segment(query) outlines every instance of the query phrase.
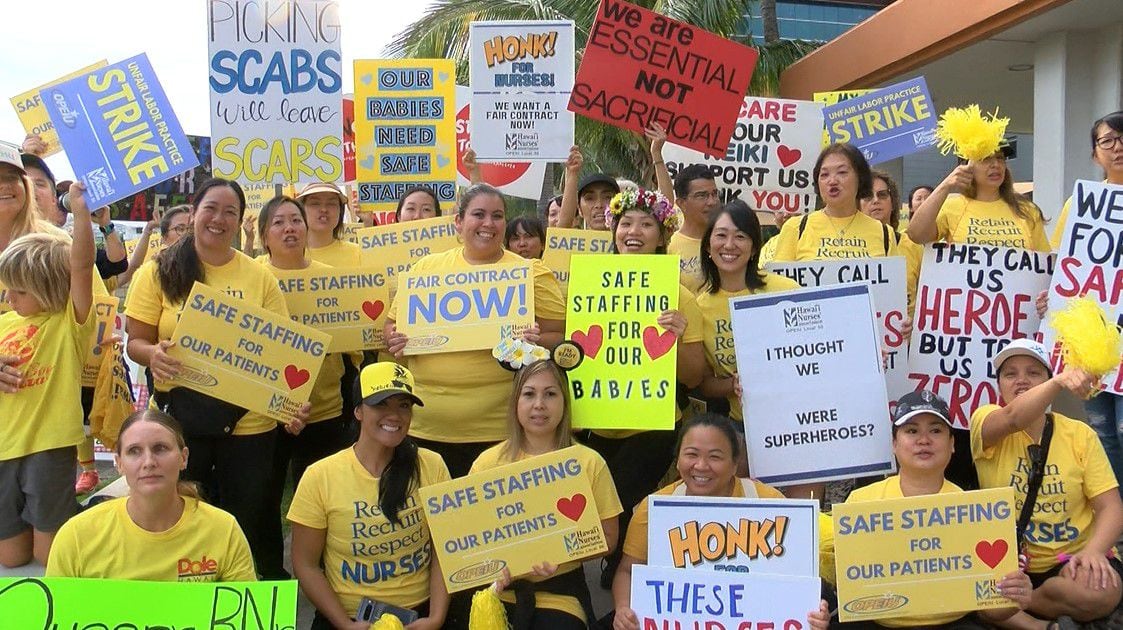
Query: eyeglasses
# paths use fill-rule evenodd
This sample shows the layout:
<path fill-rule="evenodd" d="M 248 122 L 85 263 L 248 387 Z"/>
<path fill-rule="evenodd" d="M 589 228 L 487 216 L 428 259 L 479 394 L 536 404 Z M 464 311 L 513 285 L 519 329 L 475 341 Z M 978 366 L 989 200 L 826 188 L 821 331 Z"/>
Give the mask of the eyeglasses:
<path fill-rule="evenodd" d="M 688 196 L 691 200 L 698 201 L 705 201 L 710 199 L 719 200 L 721 196 L 720 191 L 716 189 L 712 191 L 697 191 L 689 194 Z"/>
<path fill-rule="evenodd" d="M 190 224 L 181 224 L 169 227 L 169 232 L 173 232 L 182 235 L 190 230 Z"/>
<path fill-rule="evenodd" d="M 864 199 L 871 199 L 876 198 L 882 200 L 887 200 L 891 199 L 890 191 L 886 190 L 881 190 L 877 191 L 874 191 L 872 195 Z"/>
<path fill-rule="evenodd" d="M 1105 150 L 1111 150 L 1118 145 L 1123 145 L 1123 136 L 1103 136 L 1095 139 L 1095 145 L 1099 148 Z"/>

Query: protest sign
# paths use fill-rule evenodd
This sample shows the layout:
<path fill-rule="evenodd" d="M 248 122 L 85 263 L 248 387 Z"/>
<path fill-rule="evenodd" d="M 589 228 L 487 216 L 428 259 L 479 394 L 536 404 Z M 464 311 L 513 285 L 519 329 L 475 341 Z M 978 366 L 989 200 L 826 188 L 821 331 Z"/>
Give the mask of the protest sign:
<path fill-rule="evenodd" d="M 171 582 L 76 578 L 0 578 L 0 619 L 6 619 L 5 626 L 12 628 L 235 628 L 247 630 L 292 630 L 296 628 L 297 584 L 296 580 L 269 582 Z"/>
<path fill-rule="evenodd" d="M 583 349 L 584 360 L 569 373 L 573 427 L 578 428 L 621 429 L 672 429 L 675 419 L 677 336 L 656 323 L 663 311 L 679 308 L 679 257 L 671 255 L 581 255 L 571 257 L 569 290 L 567 298 L 566 335 Z"/>
<path fill-rule="evenodd" d="M 534 323 L 534 285 L 529 261 L 513 264 L 473 265 L 460 270 L 408 271 L 402 275 L 395 299 L 398 303 L 396 327 L 409 338 L 404 352 L 408 355 L 494 348 L 502 340 L 520 336 L 524 330 Z"/>
<path fill-rule="evenodd" d="M 342 227 L 341 239 L 350 242 L 358 244 L 359 240 L 358 230 L 366 229 L 365 223 L 359 222 L 346 222 Z"/>
<path fill-rule="evenodd" d="M 61 150 L 58 135 L 50 118 L 49 109 L 46 102 L 40 96 L 42 91 L 68 80 L 86 75 L 109 64 L 106 60 L 101 60 L 93 64 L 66 75 L 48 83 L 12 97 L 10 100 L 25 131 L 29 134 L 39 135 L 41 139 L 46 145 L 47 149 L 40 157 L 48 157 L 57 153 Z"/>
<path fill-rule="evenodd" d="M 746 436 L 751 473 L 763 482 L 779 484 L 810 483 L 892 472 L 896 466 L 892 451 L 885 380 L 881 370 L 880 341 L 868 284 L 847 284 L 836 286 L 732 298 L 730 304 L 736 357 L 743 391 L 743 418 L 769 418 L 768 423 L 746 422 Z"/>
<path fill-rule="evenodd" d="M 937 116 L 924 77 L 919 77 L 827 106 L 823 110 L 827 129 L 831 142 L 852 143 L 860 149 L 870 163 L 875 164 L 920 151 L 936 144 L 935 131 Z"/>
<path fill-rule="evenodd" d="M 215 176 L 247 183 L 331 182 L 343 179 L 341 124 L 342 89 L 339 8 L 334 0 L 284 0 L 274 3 L 232 3 L 227 0 L 208 0 L 209 81 Z"/>
<path fill-rule="evenodd" d="M 1123 247 L 1123 187 L 1088 181 L 1076 181 L 1070 208 L 1048 293 L 1048 311 L 1057 312 L 1065 307 L 1067 300 L 1085 295 L 1099 303 L 1103 308 L 1109 320 L 1117 325 L 1123 324 L 1123 270 L 1121 266 Z M 1123 370 L 1118 369 L 1106 375 L 1101 381 L 1102 390 L 1116 394 L 1123 394 Z M 1041 327 L 1046 347 L 1053 351 L 1056 342 L 1056 331 L 1044 320 Z M 1052 354 L 1054 374 L 1062 369 L 1060 354 L 1054 350 Z"/>
<path fill-rule="evenodd" d="M 812 500 L 784 500 L 770 499 L 651 495 L 647 498 L 649 511 L 647 564 L 655 566 L 747 573 L 759 573 L 811 577 L 819 577 L 818 501 Z"/>
<path fill-rule="evenodd" d="M 454 222 L 455 215 L 447 215 L 423 220 L 375 226 L 358 230 L 356 234 L 357 241 L 361 248 L 361 262 L 363 266 L 385 274 L 390 283 L 392 292 L 396 291 L 398 277 L 409 269 L 416 261 L 429 254 L 445 252 L 458 246 L 459 242 Z"/>
<path fill-rule="evenodd" d="M 1010 340 L 1033 336 L 1038 330 L 1040 321 L 1034 304 L 1039 293 L 1047 289 L 1054 267 L 1054 257 L 1049 254 L 1017 249 L 975 245 L 932 243 L 925 250 L 916 297 L 914 324 L 909 351 L 909 375 L 913 389 L 927 389 L 947 400 L 955 427 L 968 430 L 971 412 L 981 406 L 998 402 L 997 376 L 989 362 Z"/>
<path fill-rule="evenodd" d="M 356 60 L 354 66 L 357 109 L 354 124 L 356 151 L 356 184 L 361 210 L 379 212 L 393 212 L 405 191 L 418 186 L 427 187 L 435 193 L 445 211 L 450 211 L 456 192 L 455 137 L 455 66 L 450 59 L 386 59 L 382 60 Z"/>
<path fill-rule="evenodd" d="M 199 160 L 195 167 L 110 204 L 111 216 L 114 220 L 149 221 L 173 206 L 183 204 L 189 204 L 193 201 L 195 192 L 211 175 L 211 149 L 209 137 L 188 135 L 187 139 L 192 150 Z M 248 197 L 249 192 L 244 189 Z"/>
<path fill-rule="evenodd" d="M 39 95 L 50 104 L 48 111 L 75 175 L 86 187 L 85 198 L 90 208 L 105 206 L 197 166 L 199 161 L 182 130 L 146 55 L 142 54 L 45 89 Z"/>
<path fill-rule="evenodd" d="M 571 257 L 575 254 L 611 254 L 612 232 L 551 227 L 546 232 L 547 239 L 542 258 L 543 263 L 553 272 L 560 285 L 563 297 L 568 294 Z"/>
<path fill-rule="evenodd" d="M 468 52 L 471 90 L 471 124 L 476 133 L 474 148 L 480 161 L 528 160 L 565 162 L 574 141 L 574 116 L 567 108 L 574 81 L 574 23 L 570 21 L 472 21 L 469 26 L 470 39 Z"/>
<path fill-rule="evenodd" d="M 723 192 L 723 204 L 738 198 L 757 211 L 792 213 L 809 211 L 814 208 L 815 200 L 812 172 L 818 153 L 823 124 L 822 106 L 813 102 L 755 97 L 745 97 L 728 148 L 721 157 L 709 157 L 700 152 L 669 143 L 663 147 L 663 155 L 670 175 L 674 178 L 681 169 L 693 164 L 703 164 L 713 173 L 718 186 Z"/>
<path fill-rule="evenodd" d="M 608 551 L 587 472 L 583 468 L 578 448 L 574 446 L 420 489 L 428 523 L 448 590 L 454 592 L 492 583 L 506 567 L 513 578 L 529 573 L 534 565 L 549 561 L 557 565 Z"/>
<path fill-rule="evenodd" d="M 813 93 L 812 97 L 812 101 L 825 105 L 834 105 L 847 100 L 870 93 L 875 90 L 869 89 L 857 89 L 853 90 L 839 91 L 817 92 Z M 825 127 L 821 130 L 822 146 L 825 147 L 830 144 L 830 137 Z"/>
<path fill-rule="evenodd" d="M 182 386 L 283 422 L 289 422 L 302 404 L 308 401 L 331 339 L 328 334 L 294 322 L 285 316 L 227 295 L 197 281 L 184 305 L 172 336 L 173 347 L 167 353 L 182 363 L 180 374 L 171 382 L 172 386 Z"/>
<path fill-rule="evenodd" d="M 725 155 L 758 55 L 757 50 L 622 0 L 602 0 L 591 28 L 568 106 L 570 110 L 595 120 L 641 133 L 656 121 L 666 129 L 669 141 L 719 158 Z"/>
<path fill-rule="evenodd" d="M 817 287 L 856 282 L 868 284 L 875 307 L 875 316 L 880 325 L 882 349 L 886 351 L 885 359 L 887 368 L 885 376 L 888 397 L 893 401 L 912 390 L 908 377 L 906 338 L 902 329 L 907 316 L 907 288 L 906 263 L 904 257 L 878 257 L 835 261 L 825 260 L 790 263 L 770 263 L 764 268 L 768 271 L 789 277 L 805 287 Z"/>
<path fill-rule="evenodd" d="M 955 492 L 886 500 L 836 503 L 833 509 L 839 609 L 841 621 L 906 617 L 1014 606 L 1012 602 L 997 593 L 996 586 L 1001 577 L 1018 568 L 1015 529 L 1016 515 L 1013 488 L 1006 487 L 968 492 Z"/>
<path fill-rule="evenodd" d="M 102 344 L 108 341 L 115 335 L 121 335 L 123 328 L 121 319 L 118 315 L 119 298 L 107 295 L 95 295 L 89 316 L 95 317 L 97 321 L 90 349 L 87 354 L 82 373 L 82 387 L 94 387 L 102 361 L 106 353 L 106 348 Z"/>
<path fill-rule="evenodd" d="M 505 195 L 536 200 L 542 195 L 543 182 L 546 172 L 546 162 L 505 161 L 478 163 L 481 180 L 501 190 Z M 458 85 L 456 89 L 457 112 L 456 117 L 457 171 L 457 184 L 467 188 L 471 183 L 469 171 L 463 162 L 465 152 L 470 148 L 472 140 L 470 124 L 471 100 L 471 89 Z"/>
<path fill-rule="evenodd" d="M 808 614 L 819 609 L 821 585 L 818 577 L 798 577 L 761 574 L 734 574 L 706 571 L 679 570 L 637 564 L 632 566 L 631 607 L 637 616 L 639 628 L 646 630 L 662 629 L 729 630 L 798 630 L 805 627 Z"/>
<path fill-rule="evenodd" d="M 390 301 L 389 288 L 384 273 L 358 268 L 309 268 L 301 270 L 276 272 L 291 318 L 295 321 L 331 335 L 328 351 L 332 353 L 385 348 L 382 331 Z"/>

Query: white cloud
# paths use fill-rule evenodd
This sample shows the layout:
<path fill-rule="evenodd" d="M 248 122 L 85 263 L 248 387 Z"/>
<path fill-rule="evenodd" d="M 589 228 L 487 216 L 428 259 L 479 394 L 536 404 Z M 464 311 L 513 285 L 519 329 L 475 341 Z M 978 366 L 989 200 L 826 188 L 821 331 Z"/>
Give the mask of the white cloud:
<path fill-rule="evenodd" d="M 208 53 L 206 31 L 207 12 L 205 0 L 20 0 L 6 4 L 6 33 L 0 40 L 0 55 L 5 69 L 0 75 L 0 96 L 6 102 L 0 106 L 0 139 L 19 144 L 26 134 L 7 99 L 104 58 L 111 63 L 146 52 L 186 133 L 194 135 L 209 135 Z M 385 48 L 397 34 L 421 17 L 431 2 L 427 0 L 340 0 L 341 9 L 344 92 L 350 92 L 353 80 L 350 70 L 353 59 L 382 58 Z M 58 176 L 72 177 L 72 171 L 61 153 L 47 160 Z"/>

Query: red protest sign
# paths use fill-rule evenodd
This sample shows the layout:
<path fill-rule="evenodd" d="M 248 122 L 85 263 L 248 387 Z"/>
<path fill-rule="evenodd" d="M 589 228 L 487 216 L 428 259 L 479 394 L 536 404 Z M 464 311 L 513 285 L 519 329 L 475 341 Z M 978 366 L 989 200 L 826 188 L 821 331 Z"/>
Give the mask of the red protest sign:
<path fill-rule="evenodd" d="M 758 56 L 757 51 L 691 25 L 677 21 L 622 0 L 602 0 L 585 49 L 568 107 L 573 112 L 623 128 L 641 132 L 654 121 L 666 128 L 670 142 L 716 156 L 724 156 Z"/>

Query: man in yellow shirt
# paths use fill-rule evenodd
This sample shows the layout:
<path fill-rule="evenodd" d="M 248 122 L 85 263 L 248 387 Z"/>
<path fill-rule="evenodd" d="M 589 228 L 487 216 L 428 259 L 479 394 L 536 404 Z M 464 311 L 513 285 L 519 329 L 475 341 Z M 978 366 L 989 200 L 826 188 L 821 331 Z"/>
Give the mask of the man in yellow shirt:
<path fill-rule="evenodd" d="M 711 212 L 720 207 L 721 197 L 712 173 L 705 165 L 695 164 L 686 167 L 679 171 L 674 180 L 675 203 L 683 215 L 683 223 L 679 230 L 672 235 L 667 246 L 667 253 L 680 255 L 681 282 L 693 292 L 697 292 L 702 283 L 703 279 L 700 263 L 701 238 L 707 226 Z"/>

